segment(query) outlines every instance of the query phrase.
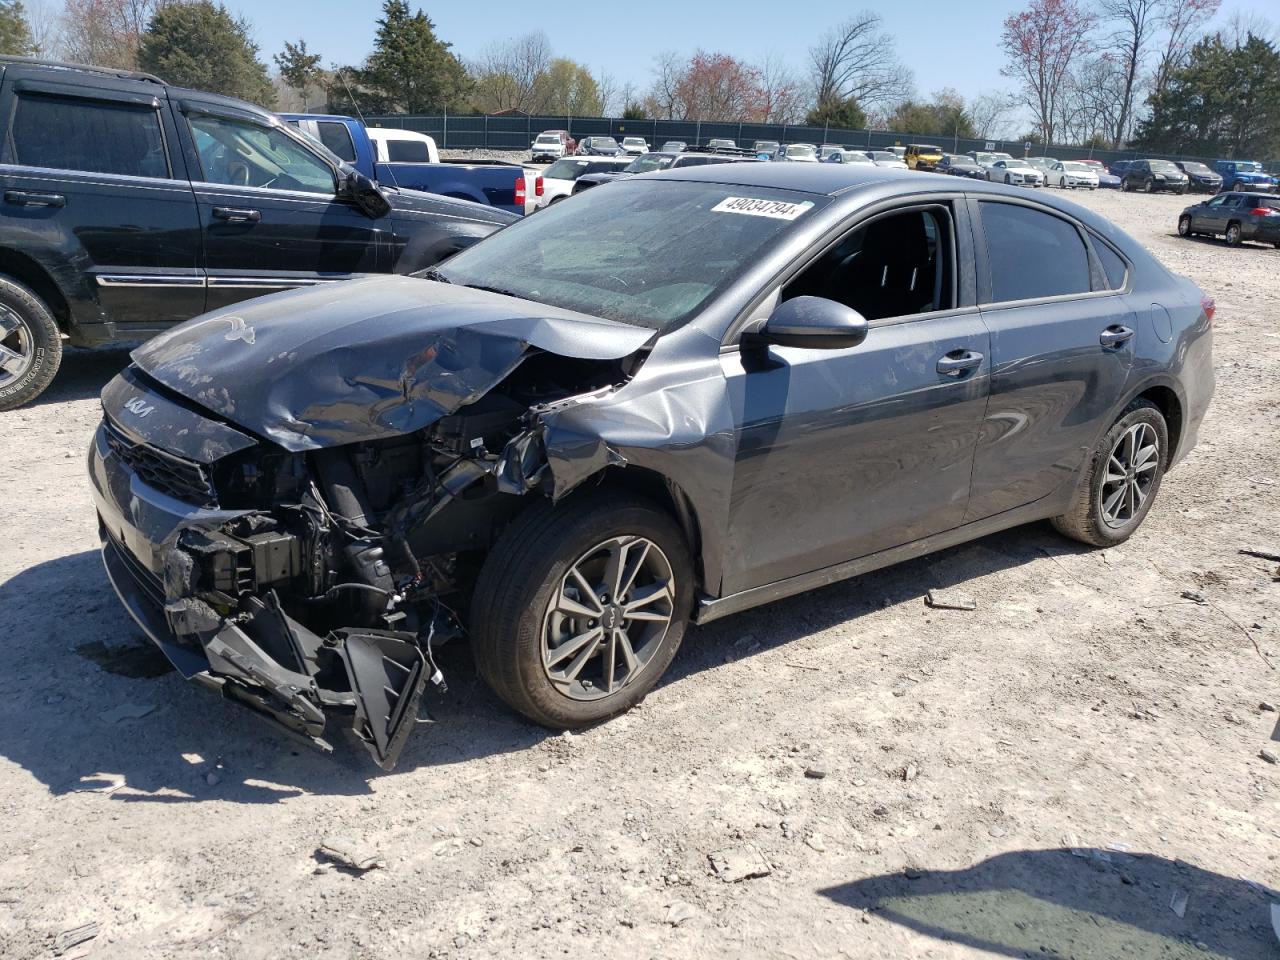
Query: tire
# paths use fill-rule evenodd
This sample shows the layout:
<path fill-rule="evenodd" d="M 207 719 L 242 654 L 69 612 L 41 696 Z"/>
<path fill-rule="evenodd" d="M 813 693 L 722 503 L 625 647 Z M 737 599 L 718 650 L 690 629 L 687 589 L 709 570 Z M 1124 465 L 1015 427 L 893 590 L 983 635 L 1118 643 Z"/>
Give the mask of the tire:
<path fill-rule="evenodd" d="M 471 612 L 471 642 L 478 671 L 502 701 L 538 724 L 559 730 L 589 726 L 627 711 L 650 691 L 668 667 L 681 642 L 692 609 L 693 591 L 692 562 L 678 524 L 650 501 L 633 495 L 603 492 L 572 497 L 557 506 L 542 501 L 516 518 L 495 544 L 476 583 Z M 596 591 L 602 589 L 591 567 L 601 548 L 619 538 L 639 538 L 649 542 L 643 561 L 668 572 L 674 595 L 670 603 L 659 600 L 670 616 L 659 636 L 652 621 L 633 621 L 625 627 L 638 669 L 628 671 L 628 659 L 621 645 L 616 646 L 614 670 L 606 670 L 607 652 L 594 641 L 578 646 L 586 655 L 562 658 L 559 680 L 553 681 L 554 652 L 589 634 L 602 633 L 607 621 L 565 615 L 553 608 L 553 600 L 582 609 L 582 591 L 573 586 L 572 569 L 579 568 Z M 594 596 L 588 602 L 611 619 L 623 613 L 616 605 L 600 604 Z M 617 676 L 618 665 L 625 671 L 615 691 L 604 690 L 607 675 Z M 624 568 L 638 544 L 623 547 Z M 639 583 L 653 571 L 643 567 L 632 582 Z M 657 578 L 650 595 L 661 597 Z M 557 635 L 565 639 L 553 647 Z"/>
<path fill-rule="evenodd" d="M 1004 183 L 1007 185 L 1011 185 L 1011 178 L 1009 174 L 1006 174 L 1004 178 Z"/>
<path fill-rule="evenodd" d="M 1185 238 L 1191 238 L 1194 234 L 1191 228 L 1191 219 L 1189 215 L 1184 215 L 1178 220 L 1177 230 L 1178 234 Z"/>
<path fill-rule="evenodd" d="M 1152 194 L 1156 192 L 1155 182 L 1150 180 L 1145 183 L 1144 189 L 1147 194 Z"/>
<path fill-rule="evenodd" d="M 1130 192 L 1130 187 L 1128 181 L 1123 178 L 1121 182 L 1120 188 L 1122 192 Z"/>
<path fill-rule="evenodd" d="M 1098 547 L 1112 546 L 1126 541 L 1139 527 L 1156 499 L 1168 460 L 1169 443 L 1167 425 L 1159 409 L 1147 400 L 1134 400 L 1105 434 L 1089 456 L 1073 501 L 1067 512 L 1050 520 L 1055 529 L 1065 536 Z M 1119 453 L 1118 461 L 1127 468 L 1126 454 L 1123 448 L 1131 431 L 1138 431 L 1137 436 L 1154 439 L 1156 447 L 1154 463 L 1149 469 L 1136 472 L 1140 491 L 1143 474 L 1150 474 L 1138 509 L 1129 509 L 1126 519 L 1127 494 L 1123 494 L 1115 516 L 1107 516 L 1106 506 L 1125 484 L 1108 483 L 1107 478 L 1116 474 L 1107 472 L 1115 453 Z M 1150 444 L 1141 444 L 1138 449 L 1145 449 Z"/>
<path fill-rule="evenodd" d="M 33 401 L 48 387 L 60 365 L 62 354 L 62 339 L 55 318 L 45 303 L 30 289 L 14 280 L 0 275 L 0 346 L 5 347 L 0 359 L 5 366 L 0 368 L 0 411 L 12 409 Z"/>
<path fill-rule="evenodd" d="M 1231 247 L 1239 247 L 1243 243 L 1241 228 L 1239 224 L 1233 222 L 1228 224 L 1225 235 L 1226 244 Z"/>

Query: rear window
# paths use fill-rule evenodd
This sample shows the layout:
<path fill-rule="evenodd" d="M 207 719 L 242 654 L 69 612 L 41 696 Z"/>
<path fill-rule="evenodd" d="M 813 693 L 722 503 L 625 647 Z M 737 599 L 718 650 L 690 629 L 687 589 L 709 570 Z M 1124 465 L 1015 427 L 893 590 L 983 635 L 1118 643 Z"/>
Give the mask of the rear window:
<path fill-rule="evenodd" d="M 24 94 L 18 98 L 11 129 L 11 162 L 28 166 L 153 178 L 166 178 L 170 175 L 158 111 L 150 106 Z"/>
<path fill-rule="evenodd" d="M 1083 240 L 1074 225 L 1056 216 L 1028 207 L 1007 203 L 983 201 L 980 206 L 990 265 L 992 291 L 989 302 L 997 303 L 1089 292 L 1091 288 L 1088 256 Z"/>
<path fill-rule="evenodd" d="M 388 162 L 421 163 L 426 163 L 430 162 L 429 146 L 425 141 L 389 139 L 384 141 Z"/>
<path fill-rule="evenodd" d="M 587 170 L 588 161 L 580 159 L 564 158 L 554 162 L 544 170 L 543 177 L 549 179 L 575 180 Z"/>

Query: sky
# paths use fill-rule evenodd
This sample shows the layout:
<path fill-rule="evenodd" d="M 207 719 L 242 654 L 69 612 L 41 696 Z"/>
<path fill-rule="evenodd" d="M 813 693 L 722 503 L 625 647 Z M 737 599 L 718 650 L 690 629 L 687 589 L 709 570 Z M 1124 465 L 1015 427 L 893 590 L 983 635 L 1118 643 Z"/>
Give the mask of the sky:
<path fill-rule="evenodd" d="M 570 57 L 644 91 L 649 87 L 654 55 L 667 50 L 690 54 L 697 48 L 728 53 L 752 63 L 773 52 L 802 72 L 807 62 L 807 50 L 824 31 L 859 10 L 868 9 L 882 15 L 886 29 L 896 38 L 898 56 L 914 70 L 917 92 L 924 94 L 949 86 L 969 98 L 1012 85 L 999 73 L 1003 60 L 997 44 L 1003 19 L 1021 7 L 1015 0 L 843 0 L 645 0 L 633 3 L 611 0 L 572 6 L 528 0 L 460 0 L 413 2 L 434 21 L 437 33 L 464 60 L 480 53 L 488 44 L 539 29 L 547 33 L 556 54 Z M 250 21 L 265 62 L 287 42 L 305 38 L 310 52 L 322 54 L 324 65 L 358 63 L 369 53 L 381 8 L 379 0 L 223 0 L 227 7 Z M 1224 21 L 1235 11 L 1277 19 L 1277 0 L 1224 0 L 1218 19 Z"/>

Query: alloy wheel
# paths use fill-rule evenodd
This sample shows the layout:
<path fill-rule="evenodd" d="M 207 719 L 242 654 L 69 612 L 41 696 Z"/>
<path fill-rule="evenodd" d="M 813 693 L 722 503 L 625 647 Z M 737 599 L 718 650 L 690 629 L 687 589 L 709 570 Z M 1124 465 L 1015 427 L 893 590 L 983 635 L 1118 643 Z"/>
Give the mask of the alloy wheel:
<path fill-rule="evenodd" d="M 662 645 L 675 612 L 674 577 L 667 557 L 654 541 L 637 536 L 620 536 L 605 541 L 584 552 L 569 568 L 550 603 L 542 632 L 542 660 L 547 676 L 560 693 L 573 700 L 595 700 L 616 693 L 640 675 Z"/>
<path fill-rule="evenodd" d="M 1178 222 L 1178 232 L 1180 236 L 1189 237 L 1191 233 L 1191 221 L 1189 216 L 1182 216 Z"/>
<path fill-rule="evenodd" d="M 1161 457 L 1158 434 L 1150 423 L 1138 422 L 1122 433 L 1109 453 L 1105 471 L 1102 476 L 1099 499 L 1103 521 L 1112 528 L 1121 528 L 1132 522 L 1138 516 L 1150 495 Z"/>
<path fill-rule="evenodd" d="M 32 333 L 25 321 L 14 311 L 6 306 L 0 305 L 0 387 L 8 386 L 26 374 L 34 358 L 35 351 Z"/>
<path fill-rule="evenodd" d="M 1226 233 L 1226 241 L 1229 246 L 1238 246 L 1241 242 L 1241 231 L 1239 226 L 1235 224 L 1230 224 Z"/>

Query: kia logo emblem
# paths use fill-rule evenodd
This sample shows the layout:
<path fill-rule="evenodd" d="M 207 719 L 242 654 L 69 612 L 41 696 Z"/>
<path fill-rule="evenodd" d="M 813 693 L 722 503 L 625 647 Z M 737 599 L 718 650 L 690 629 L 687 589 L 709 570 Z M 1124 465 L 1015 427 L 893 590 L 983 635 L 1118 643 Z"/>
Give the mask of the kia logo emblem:
<path fill-rule="evenodd" d="M 154 410 L 154 406 L 146 403 L 141 397 L 133 397 L 124 404 L 124 408 L 138 417 L 143 418 L 149 415 Z"/>

